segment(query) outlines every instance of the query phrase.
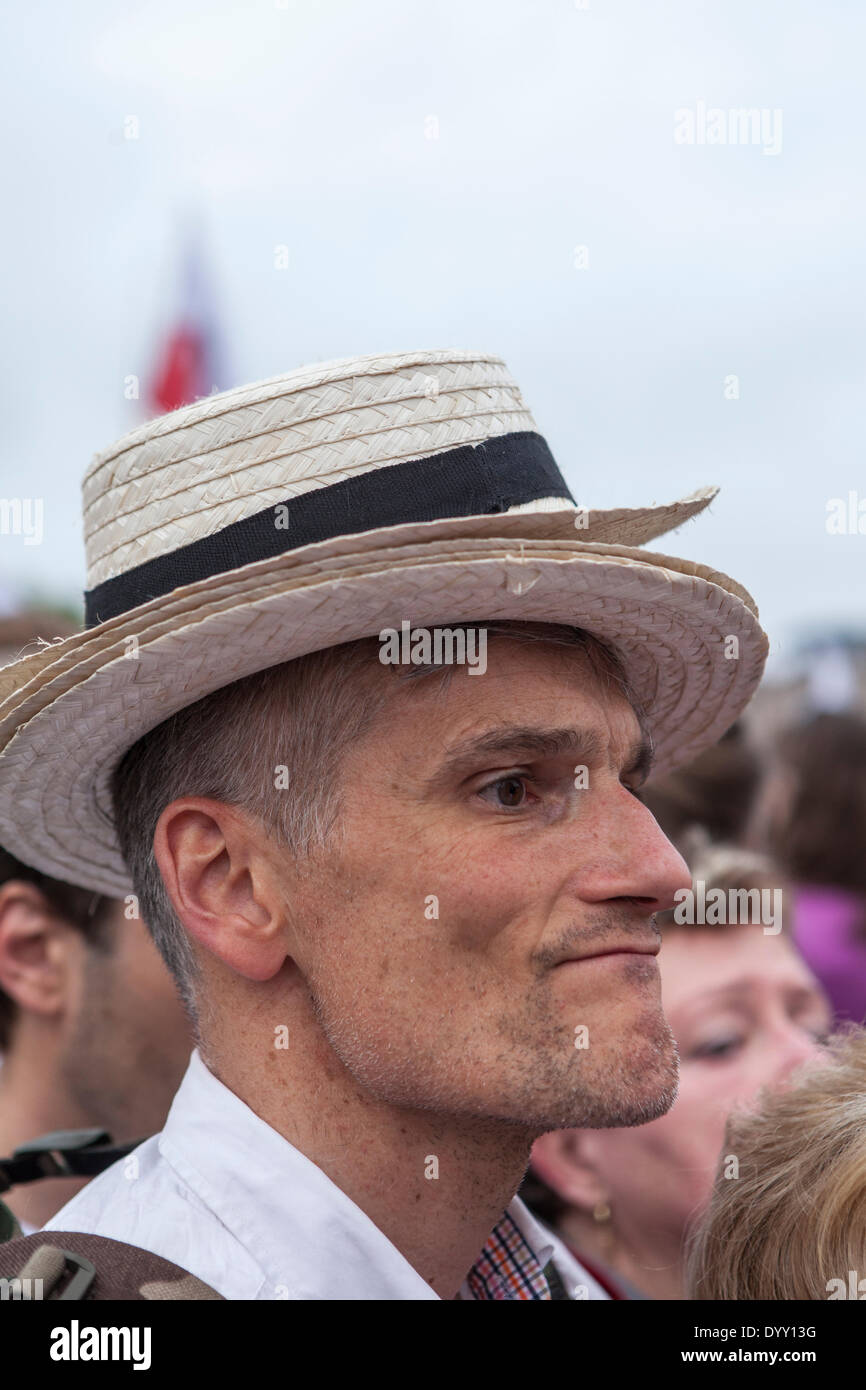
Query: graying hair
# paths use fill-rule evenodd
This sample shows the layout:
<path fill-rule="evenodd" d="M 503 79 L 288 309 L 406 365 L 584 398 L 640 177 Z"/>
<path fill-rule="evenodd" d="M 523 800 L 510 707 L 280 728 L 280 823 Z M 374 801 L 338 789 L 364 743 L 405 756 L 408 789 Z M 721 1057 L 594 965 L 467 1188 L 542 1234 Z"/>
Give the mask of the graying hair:
<path fill-rule="evenodd" d="M 339 814 L 339 771 L 345 751 L 372 726 L 386 701 L 388 673 L 402 679 L 438 674 L 445 685 L 453 674 L 453 666 L 381 666 L 378 637 L 368 637 L 317 652 L 249 675 L 182 709 L 139 739 L 115 768 L 111 786 L 116 832 L 138 897 L 140 911 L 171 974 L 198 1037 L 197 991 L 202 976 L 187 934 L 173 908 L 152 849 L 157 823 L 165 807 L 181 796 L 201 796 L 233 805 L 258 818 L 268 836 L 299 858 L 328 843 Z M 503 621 L 473 625 L 486 628 L 488 635 L 582 650 L 599 679 L 616 684 L 642 718 L 616 652 L 582 629 L 553 624 Z M 277 791 L 274 772 L 281 766 L 288 768 L 288 788 Z"/>

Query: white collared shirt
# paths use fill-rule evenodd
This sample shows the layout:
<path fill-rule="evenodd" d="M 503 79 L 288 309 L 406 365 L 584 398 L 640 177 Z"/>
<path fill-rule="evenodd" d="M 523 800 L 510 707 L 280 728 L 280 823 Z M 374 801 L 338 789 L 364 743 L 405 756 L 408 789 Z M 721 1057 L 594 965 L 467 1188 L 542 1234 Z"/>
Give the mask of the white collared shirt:
<path fill-rule="evenodd" d="M 307 1157 L 289 1143 L 211 1073 L 195 1050 L 163 1130 L 96 1178 L 59 1211 L 43 1228 L 101 1235 L 151 1251 L 195 1275 L 231 1300 L 435 1300 L 439 1297 L 369 1217 Z M 608 1295 L 554 1234 L 541 1227 L 517 1197 L 506 1208 L 543 1268 L 551 1258 L 569 1295 L 580 1285 L 579 1298 L 606 1299 Z M 465 1283 L 460 1298 L 474 1298 Z"/>

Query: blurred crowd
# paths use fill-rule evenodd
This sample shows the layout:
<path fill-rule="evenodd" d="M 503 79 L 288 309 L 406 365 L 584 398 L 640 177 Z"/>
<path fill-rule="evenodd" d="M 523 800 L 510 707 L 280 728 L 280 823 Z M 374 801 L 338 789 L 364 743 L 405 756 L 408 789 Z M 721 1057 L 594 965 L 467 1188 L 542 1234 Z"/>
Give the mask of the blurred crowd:
<path fill-rule="evenodd" d="M 691 868 L 696 900 L 724 905 L 691 921 L 675 909 L 659 921 L 663 1002 L 680 1054 L 680 1094 L 668 1114 L 634 1129 L 560 1130 L 537 1139 L 521 1194 L 615 1299 L 848 1298 L 850 1270 L 861 1278 L 866 1234 L 866 946 L 866 718 L 854 701 L 849 708 L 812 711 L 792 725 L 758 731 L 745 720 L 693 763 L 648 786 L 641 795 Z M 122 1144 L 160 1130 L 193 1044 L 174 985 L 144 926 L 124 903 L 54 880 L 0 850 L 0 1157 L 48 1131 L 93 1129 Z M 40 1228 L 88 1179 L 55 1177 L 14 1187 L 1 1195 L 25 1234 Z M 0 623 L 0 664 L 19 654 L 45 623 L 24 613 Z M 843 1293 L 816 1284 L 816 1247 L 826 1254 L 820 1268 L 838 1268 Z M 723 909 L 732 903 L 755 905 L 747 920 Z M 780 902 L 778 918 L 759 909 Z"/>

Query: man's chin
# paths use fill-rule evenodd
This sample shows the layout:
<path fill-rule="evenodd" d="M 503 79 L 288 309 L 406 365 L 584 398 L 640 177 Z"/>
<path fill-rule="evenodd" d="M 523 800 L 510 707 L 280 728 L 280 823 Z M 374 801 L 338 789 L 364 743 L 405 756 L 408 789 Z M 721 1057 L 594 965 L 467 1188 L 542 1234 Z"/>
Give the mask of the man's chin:
<path fill-rule="evenodd" d="M 663 1015 L 656 1015 L 651 1029 L 635 1041 L 634 1035 L 615 1050 L 602 1048 L 592 1056 L 586 1051 L 580 1071 L 562 1079 L 561 1095 L 548 1097 L 549 1113 L 542 1123 L 545 1129 L 634 1127 L 645 1124 L 667 1113 L 676 1100 L 679 1081 L 677 1046 Z"/>

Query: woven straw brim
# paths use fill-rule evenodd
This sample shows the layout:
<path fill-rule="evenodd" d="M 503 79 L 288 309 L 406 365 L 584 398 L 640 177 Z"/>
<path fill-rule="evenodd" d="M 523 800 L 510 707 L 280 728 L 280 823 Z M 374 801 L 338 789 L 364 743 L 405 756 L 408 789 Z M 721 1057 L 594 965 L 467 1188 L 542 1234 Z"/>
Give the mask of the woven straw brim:
<path fill-rule="evenodd" d="M 487 532 L 510 531 L 512 519 L 495 516 L 461 523 L 455 535 L 456 522 L 390 529 L 387 546 L 351 537 L 322 543 L 189 586 L 91 631 L 60 642 L 0 672 L 0 842 L 21 859 L 58 878 L 118 897 L 133 891 L 112 829 L 109 780 L 120 757 L 138 738 L 177 710 L 256 670 L 408 621 L 415 627 L 511 618 L 585 627 L 617 648 L 652 729 L 659 773 L 687 760 L 718 739 L 746 706 L 761 676 L 768 645 L 749 594 L 726 576 L 695 563 L 619 546 L 556 538 L 526 537 L 518 542 Z"/>
<path fill-rule="evenodd" d="M 509 513 L 411 523 L 333 538 L 237 568 L 185 586 L 139 606 L 135 610 L 100 624 L 94 631 L 76 633 L 65 642 L 47 645 L 0 670 L 0 750 L 3 746 L 4 706 L 9 699 L 16 711 L 31 682 L 39 684 L 42 670 L 59 660 L 76 659 L 120 628 L 126 636 L 151 623 L 186 611 L 188 607 L 225 592 L 237 592 L 240 586 L 290 566 L 294 570 L 305 564 L 319 566 L 330 561 L 380 551 L 384 545 L 402 549 L 416 541 L 445 543 L 455 538 L 499 538 L 520 543 L 526 539 L 584 540 L 597 544 L 639 547 L 683 525 L 705 509 L 715 498 L 719 489 L 710 485 L 671 503 L 631 509 L 591 509 L 588 531 L 576 530 L 574 507 L 534 511 L 515 509 Z M 746 590 L 724 575 L 724 583 L 754 609 L 755 605 Z"/>

